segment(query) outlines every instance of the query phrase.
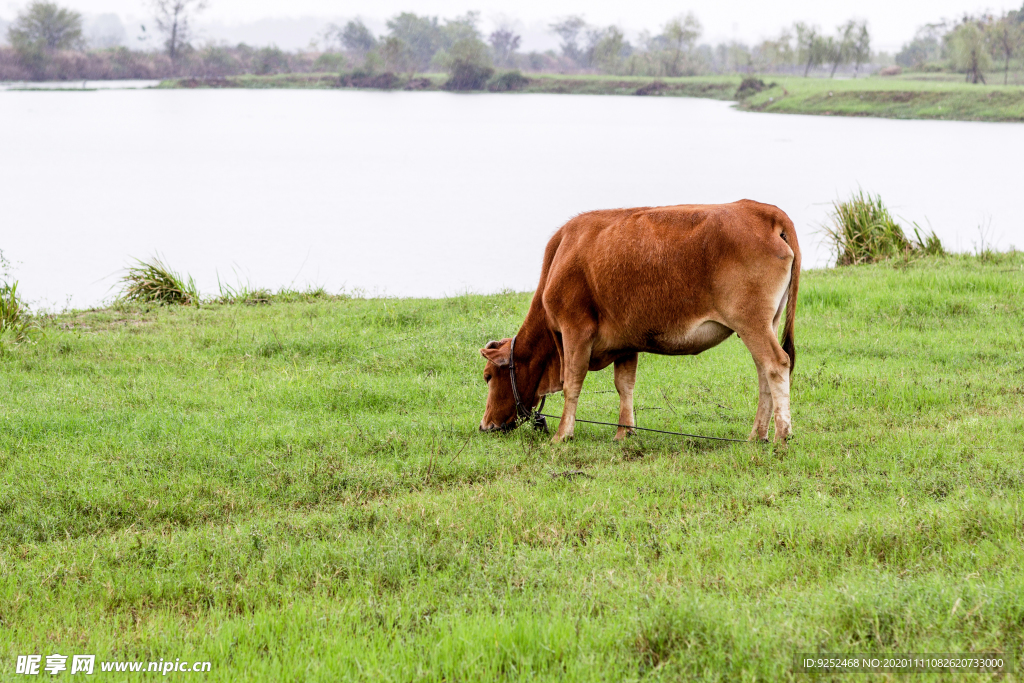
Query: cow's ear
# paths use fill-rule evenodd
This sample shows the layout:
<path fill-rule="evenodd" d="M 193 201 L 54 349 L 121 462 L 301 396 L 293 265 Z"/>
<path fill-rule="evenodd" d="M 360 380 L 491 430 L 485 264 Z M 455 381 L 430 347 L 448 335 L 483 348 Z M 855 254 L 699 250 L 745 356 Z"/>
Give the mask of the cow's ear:
<path fill-rule="evenodd" d="M 499 344 L 496 342 L 490 342 L 486 347 L 480 350 L 482 356 L 489 361 L 500 367 L 509 365 L 509 346 L 492 346 L 492 344 Z"/>

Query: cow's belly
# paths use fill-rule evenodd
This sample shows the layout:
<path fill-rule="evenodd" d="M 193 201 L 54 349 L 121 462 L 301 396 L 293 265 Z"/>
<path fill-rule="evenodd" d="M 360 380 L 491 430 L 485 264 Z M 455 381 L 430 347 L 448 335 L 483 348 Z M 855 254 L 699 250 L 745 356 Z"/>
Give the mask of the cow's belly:
<path fill-rule="evenodd" d="M 655 335 L 647 342 L 648 347 L 644 351 L 669 355 L 691 355 L 698 354 L 717 345 L 726 339 L 732 334 L 733 330 L 722 324 L 711 320 L 707 320 L 680 330 L 670 331 Z"/>

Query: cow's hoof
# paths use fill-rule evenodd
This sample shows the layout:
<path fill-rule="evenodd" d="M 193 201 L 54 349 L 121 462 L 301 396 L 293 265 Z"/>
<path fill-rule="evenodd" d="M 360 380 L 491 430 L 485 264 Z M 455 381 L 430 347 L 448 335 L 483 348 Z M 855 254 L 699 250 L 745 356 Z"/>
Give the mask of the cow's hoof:
<path fill-rule="evenodd" d="M 573 438 L 573 434 L 569 434 L 563 435 L 556 434 L 552 439 L 552 443 L 556 444 L 571 440 Z"/>
<path fill-rule="evenodd" d="M 619 442 L 626 440 L 628 438 L 636 435 L 636 430 L 632 429 L 619 429 L 616 434 L 613 438 L 614 441 Z"/>

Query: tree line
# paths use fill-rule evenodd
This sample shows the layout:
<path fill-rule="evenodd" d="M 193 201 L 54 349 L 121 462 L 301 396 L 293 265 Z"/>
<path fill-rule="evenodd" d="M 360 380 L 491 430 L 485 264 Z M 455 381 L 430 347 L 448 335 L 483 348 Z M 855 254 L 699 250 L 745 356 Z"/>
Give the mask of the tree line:
<path fill-rule="evenodd" d="M 713 46 L 699 41 L 704 32 L 700 21 L 692 12 L 670 19 L 656 32 L 642 31 L 633 42 L 628 40 L 623 29 L 614 25 L 603 27 L 588 24 L 582 16 L 570 15 L 553 22 L 548 29 L 560 39 L 559 51 L 520 53 L 521 38 L 510 25 L 501 25 L 485 37 L 477 27 L 479 17 L 476 12 L 446 20 L 404 12 L 386 22 L 388 33 L 378 37 L 358 18 L 340 26 L 332 26 L 325 36 L 326 42 L 371 68 L 401 71 L 444 69 L 455 59 L 467 60 L 473 54 L 479 68 L 497 67 L 536 71 L 581 72 L 666 77 L 728 72 L 804 72 L 807 76 L 812 68 L 827 66 L 831 76 L 841 67 L 851 66 L 855 74 L 871 57 L 871 36 L 866 22 L 851 19 L 838 27 L 834 33 L 824 33 L 819 27 L 800 23 L 752 46 L 736 41 Z"/>
<path fill-rule="evenodd" d="M 194 19 L 207 7 L 207 0 L 151 0 L 152 22 L 140 30 L 158 36 L 162 49 L 148 52 L 121 47 L 87 51 L 83 35 L 81 14 L 51 2 L 35 0 L 17 18 L 6 33 L 11 48 L 0 49 L 0 79 L 37 78 L 161 78 L 175 75 L 213 78 L 245 73 L 264 74 L 298 72 L 350 71 L 368 75 L 447 71 L 455 89 L 475 89 L 492 77 L 496 69 L 564 73 L 597 73 L 654 77 L 667 77 L 719 73 L 783 73 L 834 76 L 841 71 L 856 77 L 866 65 L 886 59 L 873 52 L 868 22 L 851 19 L 829 30 L 800 21 L 755 44 L 732 41 L 713 46 L 701 41 L 703 26 L 692 12 L 672 18 L 655 31 L 642 31 L 631 41 L 620 26 L 594 26 L 579 15 L 562 16 L 548 27 L 559 40 L 559 50 L 522 52 L 522 38 L 511 24 L 500 25 L 486 35 L 480 28 L 480 14 L 474 11 L 450 19 L 404 12 L 387 19 L 385 33 L 376 36 L 360 18 L 329 27 L 318 37 L 318 49 L 291 53 L 272 47 L 195 45 Z M 998 60 L 1007 82 L 1011 64 L 1020 58 L 1024 44 L 1024 7 L 1001 15 L 964 16 L 961 20 L 925 25 L 895 57 L 897 63 L 908 68 L 961 71 L 970 82 L 985 82 L 985 72 Z"/>
<path fill-rule="evenodd" d="M 1011 10 L 999 16 L 988 14 L 975 15 L 965 14 L 958 20 L 933 23 L 922 26 L 912 40 L 904 46 L 895 58 L 896 62 L 905 67 L 926 71 L 939 71 L 949 68 L 965 74 L 966 81 L 974 83 L 985 83 L 985 72 L 996 66 L 1002 66 L 1004 84 L 1008 83 L 1011 62 L 1024 56 L 1024 6 L 1019 10 Z"/>

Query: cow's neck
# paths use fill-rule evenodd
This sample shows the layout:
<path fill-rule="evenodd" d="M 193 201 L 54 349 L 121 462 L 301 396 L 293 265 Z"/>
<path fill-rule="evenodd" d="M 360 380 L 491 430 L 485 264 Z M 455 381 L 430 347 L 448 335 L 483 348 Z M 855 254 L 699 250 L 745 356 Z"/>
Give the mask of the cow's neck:
<path fill-rule="evenodd" d="M 557 381 L 559 375 L 558 356 L 553 337 L 547 325 L 546 317 L 539 296 L 535 296 L 529 312 L 516 337 L 515 352 L 515 362 L 517 386 L 524 402 L 532 409 L 538 401 L 538 389 L 543 389 L 549 394 L 553 387 L 541 387 L 542 383 L 550 384 L 548 375 L 553 374 Z"/>

